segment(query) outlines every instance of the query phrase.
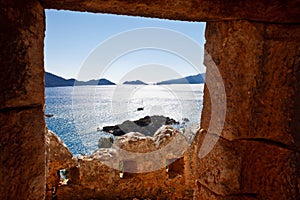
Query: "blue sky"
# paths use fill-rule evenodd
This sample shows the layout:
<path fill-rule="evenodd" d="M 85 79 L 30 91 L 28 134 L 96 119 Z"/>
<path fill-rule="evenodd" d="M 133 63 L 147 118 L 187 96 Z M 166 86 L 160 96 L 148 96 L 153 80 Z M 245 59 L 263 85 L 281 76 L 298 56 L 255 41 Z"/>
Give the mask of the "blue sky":
<path fill-rule="evenodd" d="M 198 44 L 203 49 L 205 41 L 204 37 L 205 23 L 174 21 L 139 17 L 121 16 L 106 14 L 97 14 L 82 12 L 61 11 L 53 10 L 46 10 L 46 27 L 45 50 L 45 70 L 66 78 L 77 78 L 81 80 L 106 78 L 116 83 L 122 82 L 128 80 L 134 80 L 139 79 L 148 82 L 153 82 L 195 74 L 205 71 L 201 59 L 195 67 L 181 57 L 169 51 L 163 51 L 159 49 L 141 49 L 129 52 L 127 54 L 121 55 L 110 63 L 106 68 L 99 73 L 90 72 L 83 75 L 83 66 L 87 64 L 91 54 L 101 45 L 117 35 L 136 29 L 151 27 L 163 28 L 172 30 L 185 35 Z M 102 53 L 97 53 L 97 60 L 93 60 L 94 66 L 104 67 L 106 65 L 101 57 Z M 147 28 L 143 39 L 151 38 L 151 35 L 147 35 Z M 167 36 L 161 38 L 162 42 L 168 40 Z M 199 52 L 199 58 L 203 56 L 203 52 Z M 119 48 L 118 45 L 114 45 L 115 50 Z M 196 53 L 191 50 L 191 54 Z M 179 45 L 184 46 L 187 43 Z"/>

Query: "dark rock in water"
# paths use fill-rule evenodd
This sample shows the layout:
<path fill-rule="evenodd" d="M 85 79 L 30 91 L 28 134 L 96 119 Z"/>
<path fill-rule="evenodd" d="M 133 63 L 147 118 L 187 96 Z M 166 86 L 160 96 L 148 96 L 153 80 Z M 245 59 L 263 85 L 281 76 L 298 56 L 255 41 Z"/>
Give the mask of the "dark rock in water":
<path fill-rule="evenodd" d="M 187 122 L 191 121 L 187 118 L 183 118 L 183 120 L 182 118 L 183 122 Z"/>
<path fill-rule="evenodd" d="M 45 116 L 49 118 L 55 116 L 52 114 L 45 114 Z"/>
<path fill-rule="evenodd" d="M 112 137 L 100 137 L 100 139 L 98 141 L 98 147 L 101 148 L 111 148 L 114 140 Z"/>
<path fill-rule="evenodd" d="M 110 133 L 116 136 L 120 136 L 126 134 L 124 131 L 122 131 L 120 127 L 118 126 L 120 125 L 117 125 L 113 126 L 107 126 L 103 127 L 102 131 Z"/>
<path fill-rule="evenodd" d="M 107 126 L 103 127 L 103 131 L 110 133 L 116 136 L 120 136 L 130 132 L 138 132 L 142 133 L 147 136 L 153 136 L 153 135 L 160 127 L 164 125 L 168 125 L 179 124 L 179 122 L 175 121 L 175 120 L 168 117 L 160 116 L 147 116 L 138 120 L 132 121 L 127 120 L 121 124 L 113 126 Z"/>

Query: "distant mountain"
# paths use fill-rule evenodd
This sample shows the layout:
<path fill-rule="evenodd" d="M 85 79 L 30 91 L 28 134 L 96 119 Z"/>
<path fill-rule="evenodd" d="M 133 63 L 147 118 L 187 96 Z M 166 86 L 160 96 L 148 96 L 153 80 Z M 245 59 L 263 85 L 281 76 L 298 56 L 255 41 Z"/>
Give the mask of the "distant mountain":
<path fill-rule="evenodd" d="M 144 82 L 139 80 L 134 80 L 136 81 L 126 81 L 122 84 L 129 85 L 148 85 L 148 84 Z"/>
<path fill-rule="evenodd" d="M 68 79 L 68 80 L 53 74 L 46 72 L 45 73 L 45 85 L 46 87 L 50 87 L 67 86 L 73 86 L 75 81 L 75 79 Z"/>
<path fill-rule="evenodd" d="M 82 81 L 78 81 L 75 79 L 65 79 L 56 75 L 46 72 L 45 73 L 45 87 L 57 87 L 70 86 L 74 86 L 74 83 L 76 86 L 89 85 L 114 85 L 116 84 L 106 79 L 92 80 L 86 82 Z"/>
<path fill-rule="evenodd" d="M 166 81 L 158 82 L 157 85 L 172 84 L 198 84 L 205 83 L 205 73 L 201 74 L 195 75 L 185 77 L 183 78 L 167 80 Z"/>
<path fill-rule="evenodd" d="M 91 85 L 114 85 L 116 84 L 106 79 L 100 79 L 98 80 L 90 80 L 85 82 L 83 81 L 77 81 L 75 82 L 75 86 Z"/>

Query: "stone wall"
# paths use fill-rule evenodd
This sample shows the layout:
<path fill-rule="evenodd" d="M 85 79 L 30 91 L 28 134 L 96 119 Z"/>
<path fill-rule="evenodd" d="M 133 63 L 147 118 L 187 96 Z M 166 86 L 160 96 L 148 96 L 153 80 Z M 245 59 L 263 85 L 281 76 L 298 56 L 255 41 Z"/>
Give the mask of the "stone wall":
<path fill-rule="evenodd" d="M 246 0 L 242 1 L 220 0 L 215 1 L 193 0 L 186 1 L 172 0 L 142 0 L 138 1 L 126 0 L 30 0 L 26 1 L 12 0 L 2 1 L 0 3 L 0 45 L 1 49 L 0 98 L 0 178 L 0 199 L 43 199 L 45 192 L 46 161 L 45 150 L 45 123 L 43 109 L 44 104 L 43 67 L 43 45 L 45 22 L 43 8 L 48 8 L 133 15 L 193 21 L 208 21 L 206 33 L 206 50 L 217 65 L 222 76 L 225 87 L 227 101 L 225 125 L 217 144 L 205 158 L 197 160 L 197 155 L 191 155 L 196 162 L 192 166 L 198 170 L 195 199 L 299 199 L 299 145 L 300 119 L 299 18 L 299 1 L 263 0 L 258 1 Z M 202 128 L 208 129 L 211 111 L 210 96 L 215 97 L 216 93 L 209 91 L 206 86 L 202 119 Z M 194 147 L 199 150 L 204 136 L 208 135 L 213 139 L 215 133 L 203 131 Z M 211 69 L 208 67 L 207 81 L 211 81 L 215 78 L 209 74 Z M 222 113 L 224 108 L 219 108 L 218 112 Z"/>
<path fill-rule="evenodd" d="M 45 124 L 43 108 L 44 106 L 44 88 L 43 78 L 44 74 L 43 63 L 43 51 L 45 24 L 44 23 L 44 12 L 43 8 L 38 1 L 32 0 L 26 1 L 0 1 L 0 67 L 1 71 L 0 76 L 0 155 L 0 199 L 43 199 L 45 195 L 45 173 L 46 169 L 45 152 Z"/>
<path fill-rule="evenodd" d="M 191 21 L 225 21 L 235 19 L 247 19 L 252 21 L 292 23 L 299 23 L 299 1 L 264 0 L 257 1 L 245 0 L 240 1 L 222 0 L 206 1 L 208 0 L 137 0 L 139 1 L 131 0 L 43 0 L 44 7 L 48 9 L 61 9 L 79 11 L 84 11 L 102 13 L 109 13 L 127 15 L 153 17 L 167 19 Z"/>
<path fill-rule="evenodd" d="M 199 199 L 214 196 L 215 199 L 222 199 L 226 196 L 236 196 L 248 198 L 269 199 L 299 199 L 299 153 L 300 148 L 299 129 L 295 129 L 295 124 L 299 124 L 299 116 L 295 115 L 295 111 L 299 110 L 299 94 L 299 81 L 300 25 L 289 25 L 251 22 L 244 20 L 236 20 L 223 22 L 208 22 L 206 29 L 206 43 L 205 48 L 216 64 L 222 76 L 226 92 L 226 120 L 218 142 L 210 154 L 200 161 L 198 186 L 199 190 Z M 206 87 L 202 115 L 201 127 L 205 130 L 209 129 L 211 106 L 210 97 L 219 95 Z M 213 77 L 212 70 L 208 67 L 206 76 L 209 82 Z M 225 109 L 220 107 L 218 113 Z M 206 134 L 214 134 L 212 131 Z"/>
<path fill-rule="evenodd" d="M 195 143 L 192 145 L 186 144 L 186 138 L 178 131 L 170 127 L 160 128 L 155 136 L 151 137 L 138 133 L 129 133 L 117 139 L 111 148 L 101 148 L 96 151 L 90 156 L 81 156 L 77 159 L 73 158 L 71 154 L 58 137 L 50 131 L 48 133 L 50 154 L 49 169 L 47 180 L 47 199 L 52 199 L 52 191 L 54 187 L 57 198 L 66 200 L 81 199 L 132 199 L 136 198 L 141 199 L 184 199 L 188 200 L 193 198 L 196 173 L 193 163 L 196 161 L 193 156 L 196 152 L 194 147 Z M 58 170 L 69 169 L 68 185 L 59 185 L 59 181 Z M 124 172 L 123 178 L 120 178 L 120 171 Z M 121 171 L 119 163 L 122 162 L 123 169 Z M 176 149 L 172 149 L 180 146 L 183 148 Z M 154 153 L 160 151 L 159 156 Z M 155 168 L 155 170 L 147 170 L 150 168 Z M 169 168 L 166 172 L 166 164 Z"/>
<path fill-rule="evenodd" d="M 77 159 L 75 159 L 69 150 L 66 146 L 56 134 L 50 131 L 47 131 L 46 136 L 46 141 L 48 153 L 48 164 L 46 180 L 46 187 L 47 195 L 48 199 L 51 199 L 52 195 L 52 190 L 54 186 L 55 188 L 60 180 L 60 176 L 58 172 L 58 171 L 62 169 L 68 169 L 77 166 Z"/>

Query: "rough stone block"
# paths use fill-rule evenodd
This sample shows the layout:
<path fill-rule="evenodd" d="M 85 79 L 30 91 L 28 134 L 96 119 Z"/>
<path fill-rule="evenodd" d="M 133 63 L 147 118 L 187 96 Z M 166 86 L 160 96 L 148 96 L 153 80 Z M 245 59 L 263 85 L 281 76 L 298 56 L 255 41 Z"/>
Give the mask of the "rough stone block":
<path fill-rule="evenodd" d="M 245 139 L 230 141 L 219 138 L 212 151 L 203 158 L 199 160 L 198 167 L 197 187 L 196 196 L 200 199 L 214 198 L 217 199 L 233 199 L 241 196 L 246 198 L 269 199 L 295 199 L 299 198 L 299 168 L 300 154 L 278 143 L 266 140 L 253 140 Z M 203 141 L 200 136 L 199 143 Z M 206 191 L 202 195 L 201 191 Z"/>
<path fill-rule="evenodd" d="M 44 105 L 44 67 L 43 59 L 44 37 L 45 26 L 44 21 L 44 11 L 38 0 L 31 0 L 27 1 L 1 1 L 0 20 L 0 25 L 1 29 L 0 36 L 0 67 L 0 94 L 0 109 L 8 107 L 16 107 L 36 105 Z"/>
<path fill-rule="evenodd" d="M 203 186 L 207 188 L 217 195 L 224 196 L 234 194 L 239 192 L 241 186 L 241 182 L 240 178 L 242 170 L 242 156 L 238 149 L 234 146 L 232 142 L 219 138 L 218 141 L 210 152 L 204 157 L 199 159 L 198 170 L 198 182 Z M 200 137 L 201 143 L 203 141 Z M 204 133 L 202 136 L 205 137 Z M 211 137 L 216 137 L 215 135 Z"/>
<path fill-rule="evenodd" d="M 0 111 L 0 131 L 1 135 L 0 140 L 0 175 L 1 179 L 0 184 L 0 199 L 20 199 L 21 196 L 24 199 L 43 199 L 45 194 L 45 173 L 46 169 L 45 144 L 45 129 L 44 114 L 41 107 L 34 108 L 23 110 L 18 110 Z"/>
<path fill-rule="evenodd" d="M 51 190 L 53 186 L 55 188 L 58 184 L 59 179 L 58 170 L 65 169 L 69 169 L 77 165 L 77 159 L 73 157 L 73 156 L 66 146 L 57 135 L 50 131 L 47 131 L 46 137 L 47 141 L 48 155 L 48 161 L 49 163 L 47 172 L 47 190 Z"/>
<path fill-rule="evenodd" d="M 254 141 L 245 140 L 236 142 L 236 145 L 242 153 L 243 159 L 241 169 L 242 167 L 241 180 L 241 193 L 252 194 L 256 195 L 258 199 L 289 199 L 291 200 L 299 198 L 299 169 L 300 153 L 282 147 L 274 143 L 263 141 Z"/>
<path fill-rule="evenodd" d="M 248 19 L 254 21 L 291 23 L 298 22 L 299 16 L 299 2 L 295 1 L 266 0 L 256 1 L 247 0 L 241 1 L 221 0 L 208 1 L 204 0 L 140 0 L 138 1 L 128 0 L 64 0 L 45 0 L 43 1 L 45 8 L 95 12 L 137 16 L 152 17 L 189 21 L 208 21 L 240 19 Z"/>
<path fill-rule="evenodd" d="M 297 108 L 299 80 L 300 62 L 298 50 L 300 46 L 300 30 L 298 25 L 289 25 L 267 24 L 244 21 L 230 21 L 226 22 L 211 22 L 207 23 L 206 36 L 207 42 L 205 46 L 207 53 L 212 59 L 216 65 L 222 77 L 226 93 L 226 107 L 217 107 L 217 112 L 226 112 L 226 120 L 222 131 L 221 136 L 229 140 L 248 138 L 263 138 L 282 143 L 291 147 L 299 150 L 300 144 L 300 140 L 297 132 L 293 130 L 294 124 L 298 123 L 300 117 L 294 114 Z M 210 99 L 217 98 L 219 94 L 208 90 L 208 85 L 206 85 L 205 90 L 201 127 L 205 129 L 209 129 L 211 111 L 212 107 Z M 205 63 L 208 65 L 206 78 L 208 83 L 218 86 L 216 82 L 210 80 L 214 79 L 214 75 L 209 59 L 205 58 Z"/>

